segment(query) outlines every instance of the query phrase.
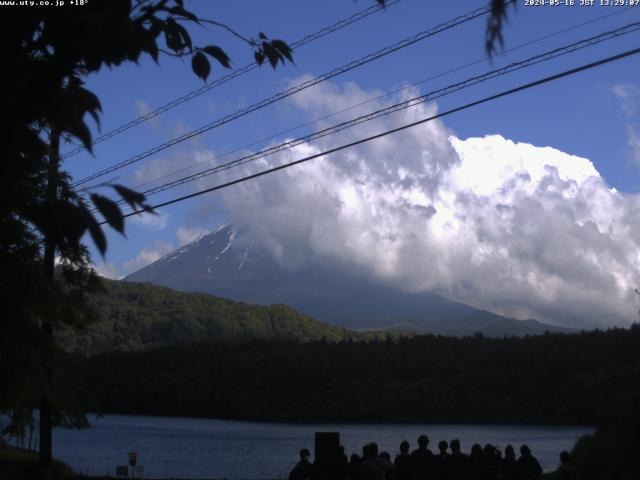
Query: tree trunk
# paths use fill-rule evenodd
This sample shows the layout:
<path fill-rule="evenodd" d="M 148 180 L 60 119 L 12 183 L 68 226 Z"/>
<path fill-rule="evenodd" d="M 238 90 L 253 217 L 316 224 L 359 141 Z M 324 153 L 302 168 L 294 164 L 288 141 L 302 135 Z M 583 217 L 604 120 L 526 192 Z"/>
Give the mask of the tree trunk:
<path fill-rule="evenodd" d="M 51 395 L 53 380 L 52 360 L 50 356 L 50 351 L 44 351 L 42 355 L 43 369 L 44 376 L 42 386 L 42 392 L 40 406 L 40 422 L 39 426 L 40 448 L 39 462 L 40 464 L 41 480 L 51 480 L 52 450 L 52 422 Z M 48 173 L 47 200 L 52 209 L 57 198 L 59 159 L 60 133 L 52 129 L 50 140 L 49 164 Z M 56 248 L 55 239 L 45 235 L 44 244 L 44 258 L 45 276 L 53 282 L 55 274 L 55 258 Z M 42 318 L 42 330 L 47 339 L 53 342 L 53 322 L 51 318 Z"/>

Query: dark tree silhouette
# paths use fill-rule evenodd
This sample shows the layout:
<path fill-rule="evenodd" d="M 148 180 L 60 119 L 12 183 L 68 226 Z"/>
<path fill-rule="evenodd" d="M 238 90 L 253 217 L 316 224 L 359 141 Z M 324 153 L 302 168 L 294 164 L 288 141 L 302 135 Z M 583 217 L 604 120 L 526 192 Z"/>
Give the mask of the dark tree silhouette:
<path fill-rule="evenodd" d="M 76 354 L 66 356 L 70 371 L 79 384 L 91 392 L 105 411 L 116 413 L 203 417 L 263 421 L 475 423 L 556 424 L 598 425 L 609 405 L 640 396 L 640 325 L 630 328 L 567 334 L 549 334 L 519 338 L 440 337 L 430 335 L 372 340 L 339 340 L 302 342 L 285 336 L 258 340 L 222 334 L 214 341 L 195 343 L 193 336 L 183 336 L 182 341 L 160 347 L 148 346 L 140 351 L 123 351 L 128 345 L 88 357 Z M 639 439 L 638 414 L 628 426 Z M 621 409 L 616 421 L 623 426 L 625 409 Z M 136 337 L 135 331 L 128 330 L 126 337 Z M 201 323 L 193 329 L 205 330 Z"/>
<path fill-rule="evenodd" d="M 0 345 L 0 377 L 7 382 L 0 396 L 0 411 L 33 405 L 33 396 L 40 395 L 40 435 L 41 461 L 45 479 L 51 463 L 52 400 L 55 389 L 53 333 L 57 324 L 79 325 L 89 319 L 86 295 L 100 286 L 90 267 L 88 251 L 81 239 L 87 232 L 102 255 L 106 254 L 107 242 L 95 210 L 115 230 L 124 235 L 124 217 L 118 205 L 99 191 L 111 189 L 130 207 L 152 212 L 143 195 L 121 185 L 107 183 L 96 189 L 75 190 L 68 174 L 61 167 L 60 144 L 77 140 L 91 153 L 92 139 L 85 117 L 99 124 L 101 107 L 98 97 L 84 87 L 83 78 L 105 67 L 115 67 L 128 62 L 137 63 L 144 54 L 158 62 L 161 55 L 189 58 L 193 73 L 205 81 L 212 73 L 212 65 L 230 69 L 231 61 L 222 47 L 215 45 L 194 45 L 188 29 L 205 25 L 211 25 L 228 31 L 251 48 L 257 64 L 267 62 L 273 67 L 293 61 L 292 51 L 284 41 L 270 38 L 261 32 L 254 38 L 247 38 L 228 26 L 211 19 L 199 18 L 185 7 L 183 0 L 94 0 L 79 8 L 19 8 L 0 18 L 0 43 L 9 71 L 0 77 L 3 105 L 1 112 L 3 172 L 0 181 L 0 261 L 6 280 L 0 290 L 0 300 L 5 308 Z M 487 25 L 486 51 L 491 54 L 502 40 L 501 31 L 510 0 L 492 0 L 492 14 Z M 55 258 L 62 259 L 56 270 Z"/>
<path fill-rule="evenodd" d="M 185 8 L 182 0 L 111 0 L 94 2 L 72 10 L 53 8 L 22 8 L 15 15 L 3 16 L 1 44 L 4 49 L 4 61 L 12 67 L 12 75 L 2 75 L 0 86 L 4 94 L 3 131 L 6 137 L 2 144 L 5 170 L 2 177 L 2 196 L 0 254 L 9 277 L 18 279 L 2 289 L 2 299 L 9 308 L 11 326 L 19 330 L 3 329 L 3 344 L 14 345 L 17 339 L 36 349 L 28 357 L 35 374 L 22 380 L 30 388 L 11 389 L 20 392 L 32 391 L 34 383 L 40 385 L 40 446 L 43 477 L 48 477 L 51 460 L 52 396 L 54 391 L 52 334 L 56 323 L 75 323 L 87 318 L 85 294 L 96 288 L 97 279 L 89 267 L 89 256 L 80 239 L 88 232 L 101 254 L 106 254 L 107 242 L 97 217 L 92 213 L 91 204 L 112 228 L 124 235 L 124 219 L 118 204 L 94 190 L 77 192 L 71 187 L 69 175 L 60 168 L 60 143 L 76 137 L 90 153 L 92 149 L 91 133 L 84 119 L 89 116 L 98 124 L 101 108 L 98 97 L 84 87 L 83 78 L 105 66 L 112 67 L 127 62 L 137 62 L 144 53 L 157 62 L 161 53 L 179 57 L 190 56 L 193 72 L 205 81 L 212 71 L 209 57 L 225 68 L 230 68 L 230 59 L 221 47 L 214 45 L 194 46 L 186 24 L 210 24 L 229 30 L 252 47 L 257 63 L 268 60 L 273 68 L 292 59 L 291 49 L 282 40 L 271 40 L 263 32 L 255 39 L 247 39 L 227 26 L 209 19 L 201 19 Z M 150 211 L 142 194 L 117 184 L 107 184 L 132 208 Z M 8 377 L 19 368 L 3 351 L 3 371 Z M 6 396 L 0 407 L 15 406 L 19 398 Z M 57 255 L 63 260 L 58 276 L 54 270 Z M 11 335 L 22 329 L 28 330 L 29 334 Z M 31 327 L 41 324 L 39 334 Z M 17 387 L 21 382 L 14 379 L 12 386 Z M 38 337 L 35 343 L 27 335 Z"/>

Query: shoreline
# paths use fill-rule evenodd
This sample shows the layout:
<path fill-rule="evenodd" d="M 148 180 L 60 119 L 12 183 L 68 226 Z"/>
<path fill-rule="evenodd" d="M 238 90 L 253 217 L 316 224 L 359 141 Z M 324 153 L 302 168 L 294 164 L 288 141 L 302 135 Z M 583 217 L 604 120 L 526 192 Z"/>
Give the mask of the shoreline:
<path fill-rule="evenodd" d="M 420 425 L 441 427 L 442 426 L 451 426 L 462 427 L 466 426 L 477 427 L 483 426 L 492 427 L 515 427 L 524 428 L 529 427 L 542 428 L 573 428 L 580 427 L 596 429 L 598 425 L 587 423 L 545 423 L 523 422 L 457 421 L 442 420 L 438 421 L 414 420 L 361 419 L 355 420 L 351 419 L 337 420 L 315 419 L 303 419 L 299 420 L 289 419 L 267 419 L 216 417 L 195 416 L 172 414 L 116 412 L 105 412 L 98 413 L 92 412 L 86 412 L 87 417 L 98 415 L 99 418 L 109 416 L 144 417 L 170 419 L 199 420 L 244 423 L 260 425 L 272 425 L 283 426 L 287 425 L 296 426 L 304 425 L 308 426 L 317 425 L 346 425 L 361 426 L 371 424 L 386 425 Z"/>

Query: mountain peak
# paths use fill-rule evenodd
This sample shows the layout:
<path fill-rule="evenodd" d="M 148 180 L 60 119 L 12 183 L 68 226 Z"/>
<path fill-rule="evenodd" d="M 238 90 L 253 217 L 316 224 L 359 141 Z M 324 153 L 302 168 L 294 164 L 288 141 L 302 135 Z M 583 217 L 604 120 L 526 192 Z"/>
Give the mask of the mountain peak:
<path fill-rule="evenodd" d="M 230 224 L 224 224 L 127 277 L 126 281 L 149 282 L 188 292 L 201 292 L 253 304 L 285 304 L 304 314 L 338 326 L 364 330 L 393 328 L 402 330 L 461 336 L 481 332 L 488 336 L 539 334 L 545 331 L 569 331 L 559 327 L 535 321 L 519 321 L 451 301 L 432 293 L 414 293 L 402 292 L 336 265 L 320 264 L 308 265 L 297 270 L 283 270 L 268 250 L 259 245 L 251 245 L 237 235 L 237 231 Z"/>

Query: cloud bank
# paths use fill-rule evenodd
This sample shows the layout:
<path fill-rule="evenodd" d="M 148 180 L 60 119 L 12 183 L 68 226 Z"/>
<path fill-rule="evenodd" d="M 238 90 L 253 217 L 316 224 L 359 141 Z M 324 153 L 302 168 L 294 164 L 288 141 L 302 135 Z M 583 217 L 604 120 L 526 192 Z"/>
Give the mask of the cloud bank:
<path fill-rule="evenodd" d="M 139 253 L 133 258 L 128 260 L 123 263 L 123 268 L 127 274 L 132 273 L 154 262 L 174 250 L 191 242 L 208 233 L 208 230 L 197 227 L 179 227 L 176 232 L 177 245 L 169 240 L 156 240 L 151 244 L 141 249 Z M 101 263 L 95 267 L 98 274 L 108 278 L 117 278 L 119 272 L 116 266 L 110 263 Z"/>
<path fill-rule="evenodd" d="M 552 148 L 514 142 L 497 135 L 461 140 L 441 122 L 436 121 L 224 190 L 222 195 L 232 224 L 246 227 L 245 239 L 269 248 L 284 268 L 296 269 L 308 262 L 336 261 L 367 271 L 390 286 L 411 291 L 431 290 L 468 304 L 518 318 L 534 318 L 572 326 L 627 325 L 637 319 L 635 286 L 640 286 L 640 196 L 623 195 L 608 186 L 590 161 Z M 438 106 L 428 103 L 358 127 L 355 132 L 346 132 L 243 167 L 246 174 L 312 154 L 334 146 L 434 114 Z M 295 106 L 305 117 L 318 117 L 372 97 L 353 83 L 342 87 L 326 84 L 295 97 Z M 344 112 L 337 120 L 349 119 L 354 112 Z M 232 179 L 240 175 L 237 169 L 226 174 Z M 406 92 L 406 99 L 418 92 Z"/>
<path fill-rule="evenodd" d="M 127 273 L 132 273 L 144 267 L 149 264 L 154 262 L 166 254 L 171 252 L 175 249 L 174 245 L 170 242 L 160 240 L 156 240 L 152 246 L 142 249 L 136 256 L 136 257 L 124 262 L 123 267 Z"/>

